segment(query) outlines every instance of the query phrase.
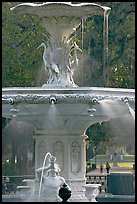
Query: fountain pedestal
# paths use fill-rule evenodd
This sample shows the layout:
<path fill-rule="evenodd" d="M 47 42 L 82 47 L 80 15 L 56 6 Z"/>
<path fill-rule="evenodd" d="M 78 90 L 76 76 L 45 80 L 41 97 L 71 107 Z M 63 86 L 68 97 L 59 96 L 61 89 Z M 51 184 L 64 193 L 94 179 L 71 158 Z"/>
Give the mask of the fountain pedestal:
<path fill-rule="evenodd" d="M 51 154 L 56 156 L 57 162 L 61 170 L 60 175 L 65 178 L 66 181 L 72 190 L 72 194 L 70 199 L 68 200 L 71 201 L 82 200 L 86 200 L 84 193 L 84 189 L 82 187 L 85 183 L 86 182 L 85 175 L 86 163 L 85 165 L 86 160 L 85 155 L 85 137 L 76 134 L 75 137 L 72 135 L 65 134 L 61 135 L 62 134 L 56 135 L 46 134 L 46 130 L 42 130 L 44 131 L 37 131 L 37 135 L 35 135 L 35 153 L 36 151 L 35 163 L 36 169 L 40 167 L 42 163 L 43 159 L 43 156 L 45 156 L 45 152 L 51 152 Z M 58 132 L 59 134 L 59 129 Z"/>

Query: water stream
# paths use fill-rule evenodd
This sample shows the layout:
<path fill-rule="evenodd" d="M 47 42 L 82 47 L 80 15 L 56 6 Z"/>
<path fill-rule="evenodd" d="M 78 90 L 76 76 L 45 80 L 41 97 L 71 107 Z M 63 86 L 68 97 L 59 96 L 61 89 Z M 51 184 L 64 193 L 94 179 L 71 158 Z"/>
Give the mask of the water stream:
<path fill-rule="evenodd" d="M 42 182 L 43 175 L 45 164 L 49 155 L 51 158 L 51 154 L 48 152 L 47 152 L 44 159 L 43 163 L 41 176 L 40 181 L 39 194 L 39 202 L 41 198 L 41 194 Z"/>
<path fill-rule="evenodd" d="M 124 104 L 118 100 L 101 100 L 100 102 L 99 100 L 99 105 L 102 112 L 107 115 L 110 117 L 108 118 L 112 118 L 121 117 L 121 115 L 129 113 L 129 108 L 127 104 Z"/>
<path fill-rule="evenodd" d="M 108 74 L 108 15 L 106 9 L 104 12 L 104 18 L 103 33 L 103 45 L 104 49 L 103 54 L 103 72 L 104 80 L 104 84 L 107 85 L 108 83 L 109 78 L 107 77 L 109 77 Z"/>
<path fill-rule="evenodd" d="M 60 129 L 64 130 L 62 129 L 64 129 L 64 124 L 63 119 L 61 115 L 61 113 L 59 109 L 59 108 L 56 107 L 60 105 L 52 104 L 49 108 L 49 109 L 45 117 L 44 122 L 43 124 L 45 129 L 49 130 L 50 135 L 51 134 L 54 134 L 55 132 L 55 130 Z"/>
<path fill-rule="evenodd" d="M 129 110 L 134 120 L 135 120 L 135 111 L 131 108 L 129 104 L 128 103 Z"/>

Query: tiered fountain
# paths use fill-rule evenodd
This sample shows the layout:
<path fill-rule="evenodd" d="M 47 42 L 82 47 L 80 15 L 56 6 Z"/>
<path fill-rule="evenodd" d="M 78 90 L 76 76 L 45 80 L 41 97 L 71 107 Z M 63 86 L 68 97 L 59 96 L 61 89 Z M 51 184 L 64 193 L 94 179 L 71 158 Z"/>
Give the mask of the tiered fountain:
<path fill-rule="evenodd" d="M 95 87 L 78 87 L 73 78 L 73 72 L 75 68 L 79 66 L 78 61 L 77 52 L 81 52 L 74 39 L 75 38 L 70 38 L 75 30 L 80 25 L 81 20 L 93 15 L 103 15 L 105 24 L 107 25 L 107 21 L 110 10 L 110 8 L 92 3 L 71 4 L 70 2 L 50 2 L 41 4 L 26 3 L 20 4 L 11 9 L 14 13 L 22 15 L 23 14 L 35 15 L 41 18 L 41 23 L 49 33 L 50 37 L 45 44 L 43 42 L 40 47 L 44 47 L 43 59 L 46 71 L 47 69 L 49 76 L 47 82 L 42 87 L 10 88 L 3 88 L 2 93 L 3 109 L 2 113 L 3 117 L 10 118 L 11 114 L 10 110 L 13 106 L 15 110 L 18 109 L 18 120 L 29 121 L 34 125 L 35 137 L 35 168 L 36 170 L 41 167 L 46 153 L 49 152 L 56 157 L 56 158 L 61 170 L 60 175 L 65 178 L 72 191 L 72 195 L 69 201 L 77 202 L 86 200 L 84 187 L 86 182 L 85 175 L 86 166 L 85 147 L 85 140 L 86 136 L 84 133 L 89 126 L 96 123 L 119 117 L 124 114 L 130 114 L 129 108 L 129 104 L 134 103 L 135 98 L 135 94 L 134 90 L 128 89 L 123 89 Z M 124 100 L 128 101 L 128 105 Z"/>

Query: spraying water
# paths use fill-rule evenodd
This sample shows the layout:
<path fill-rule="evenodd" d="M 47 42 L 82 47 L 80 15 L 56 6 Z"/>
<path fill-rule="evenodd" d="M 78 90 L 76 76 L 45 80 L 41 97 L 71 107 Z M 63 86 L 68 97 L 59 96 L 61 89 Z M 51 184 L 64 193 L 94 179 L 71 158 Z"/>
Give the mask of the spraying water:
<path fill-rule="evenodd" d="M 121 115 L 123 115 L 129 113 L 129 108 L 127 104 L 122 104 L 124 103 L 120 102 L 120 100 L 101 100 L 103 101 L 99 101 L 99 105 L 101 110 L 100 111 L 104 113 L 110 118 L 114 118 L 121 117 Z"/>
<path fill-rule="evenodd" d="M 129 105 L 128 103 L 129 110 L 134 120 L 135 120 L 135 112 Z"/>
<path fill-rule="evenodd" d="M 104 84 L 108 84 L 108 16 L 107 11 L 104 11 L 104 18 L 103 33 L 103 41 L 104 45 L 102 46 L 104 46 L 103 57 L 103 70 L 104 80 Z"/>
<path fill-rule="evenodd" d="M 43 163 L 41 177 L 40 181 L 39 194 L 39 202 L 41 198 L 41 194 L 42 182 L 43 174 L 46 161 L 49 155 L 51 158 L 51 154 L 48 152 L 45 156 Z"/>
<path fill-rule="evenodd" d="M 135 131 L 134 133 L 135 127 L 134 121 L 135 119 L 135 114 L 134 110 L 130 107 L 128 103 L 124 103 L 119 100 L 102 100 L 101 102 L 100 100 L 98 106 L 100 106 L 100 107 L 96 107 L 98 111 L 102 112 L 103 113 L 108 116 L 109 120 L 108 122 L 109 124 L 109 130 L 113 140 L 113 148 L 115 143 L 116 144 L 120 147 L 120 146 L 125 145 L 128 149 L 129 151 L 133 151 L 134 149 L 134 141 Z M 100 110 L 98 109 L 100 108 Z"/>
<path fill-rule="evenodd" d="M 46 116 L 44 120 L 44 126 L 48 132 L 49 129 L 49 134 L 53 134 L 58 128 L 63 130 L 64 126 L 63 117 L 62 119 L 60 105 L 52 104 L 49 108 L 49 109 Z M 47 127 L 48 125 L 48 129 Z"/>

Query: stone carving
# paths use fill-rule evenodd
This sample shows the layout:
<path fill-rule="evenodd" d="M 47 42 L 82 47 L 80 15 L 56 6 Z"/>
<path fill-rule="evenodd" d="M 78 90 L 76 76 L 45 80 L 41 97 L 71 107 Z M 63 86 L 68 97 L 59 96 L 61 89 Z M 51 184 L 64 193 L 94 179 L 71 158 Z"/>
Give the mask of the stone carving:
<path fill-rule="evenodd" d="M 64 169 L 64 144 L 63 146 L 62 142 L 58 141 L 56 142 L 55 142 L 53 147 L 54 149 L 53 148 L 54 154 L 55 156 L 56 154 L 56 158 L 60 167 L 61 171 L 65 170 Z"/>
<path fill-rule="evenodd" d="M 49 45 L 46 46 L 46 45 L 43 41 L 40 46 L 38 48 L 42 47 L 43 46 L 44 48 L 43 59 L 45 67 L 45 68 L 49 73 L 49 78 L 47 82 L 49 84 L 56 84 L 58 80 L 59 68 L 59 63 L 62 59 L 62 48 L 54 48 L 54 51 L 52 48 L 49 43 L 47 41 L 47 45 L 48 43 Z"/>
<path fill-rule="evenodd" d="M 73 79 L 73 74 L 74 70 L 78 67 L 78 63 L 79 61 L 77 55 L 77 50 L 81 52 L 83 51 L 79 48 L 79 47 L 74 40 L 74 37 L 72 37 L 68 39 L 64 36 L 63 40 L 61 42 L 57 42 L 56 40 L 51 37 L 46 43 L 42 42 L 38 49 L 41 47 L 44 47 L 43 58 L 43 60 L 45 67 L 49 74 L 49 78 L 47 82 L 47 84 L 52 84 L 61 85 L 65 84 L 66 85 L 72 85 L 76 86 Z"/>
<path fill-rule="evenodd" d="M 49 162 L 49 164 L 41 168 L 37 169 L 37 174 L 39 178 L 40 182 L 39 197 L 39 201 L 44 202 L 61 202 L 61 200 L 59 196 L 59 191 L 61 187 L 62 187 L 65 183 L 67 187 L 68 186 L 64 178 L 59 176 L 59 166 L 55 163 L 56 159 L 54 156 L 50 155 Z"/>
<path fill-rule="evenodd" d="M 25 4 L 20 4 L 10 9 L 17 14 L 23 14 L 25 13 L 38 16 L 41 18 L 41 24 L 46 30 L 49 34 L 50 38 L 46 41 L 47 47 L 43 44 L 44 48 L 43 58 L 45 66 L 49 72 L 49 78 L 46 85 L 45 83 L 42 87 L 47 87 L 47 84 L 66 87 L 69 86 L 74 86 L 72 87 L 78 86 L 74 82 L 73 77 L 73 73 L 74 69 L 78 67 L 78 58 L 76 53 L 76 49 L 77 50 L 81 51 L 77 45 L 74 38 L 70 38 L 71 34 L 75 36 L 75 31 L 81 23 L 81 19 L 85 19 L 90 16 L 95 15 L 102 15 L 108 16 L 111 9 L 108 7 L 104 7 L 97 4 L 91 3 L 89 4 L 85 3 L 77 4 L 73 4 L 70 2 L 46 2 L 48 3 L 36 4 L 31 3 Z M 72 47 L 76 48 L 72 56 Z"/>
<path fill-rule="evenodd" d="M 71 171 L 75 174 L 77 174 L 81 169 L 81 161 L 80 163 L 81 159 L 81 147 L 77 141 L 73 141 L 71 145 L 71 158 L 70 156 L 71 160 Z"/>
<path fill-rule="evenodd" d="M 125 101 L 125 99 L 129 101 L 127 102 L 135 102 L 135 96 L 127 96 L 127 92 L 125 96 L 120 96 L 118 92 L 117 95 L 112 95 L 111 92 L 107 94 L 104 95 L 100 93 L 98 94 L 97 92 L 96 94 L 92 93 L 91 94 L 87 93 L 83 94 L 83 93 L 76 94 L 72 92 L 73 93 L 67 94 L 54 94 L 55 98 L 56 96 L 57 102 L 58 104 L 65 103 L 69 104 L 78 103 L 92 103 L 92 101 L 95 97 L 98 101 L 103 100 L 108 100 L 106 99 L 113 100 L 117 100 L 123 102 Z M 22 103 L 31 104 L 45 104 L 49 103 L 51 95 L 47 94 L 29 94 L 31 93 L 25 94 L 14 94 L 14 96 L 11 92 L 11 94 L 3 94 L 2 99 L 3 104 L 9 103 L 9 99 L 11 98 L 14 102 L 14 104 Z"/>

